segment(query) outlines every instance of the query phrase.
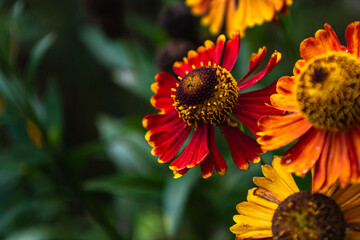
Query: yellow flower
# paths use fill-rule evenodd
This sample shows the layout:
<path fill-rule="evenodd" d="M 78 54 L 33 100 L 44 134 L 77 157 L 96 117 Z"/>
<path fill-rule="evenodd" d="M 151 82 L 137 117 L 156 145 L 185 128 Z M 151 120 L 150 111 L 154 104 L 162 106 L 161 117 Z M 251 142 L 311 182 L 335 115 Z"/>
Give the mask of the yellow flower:
<path fill-rule="evenodd" d="M 253 180 L 258 187 L 248 190 L 247 201 L 238 204 L 236 208 L 239 214 L 234 216 L 235 223 L 230 229 L 236 236 L 236 240 L 247 239 L 305 239 L 309 240 L 313 239 L 344 240 L 360 239 L 360 184 L 354 185 L 349 185 L 344 188 L 340 188 L 338 184 L 332 186 L 326 191 L 317 193 L 304 191 L 299 190 L 291 174 L 285 171 L 284 167 L 280 164 L 281 158 L 275 156 L 272 165 L 263 165 L 262 170 L 265 177 L 255 177 Z"/>
<path fill-rule="evenodd" d="M 235 30 L 239 30 L 242 36 L 244 35 L 246 28 L 261 24 L 267 21 L 271 21 L 277 17 L 277 12 L 287 12 L 287 6 L 292 4 L 293 0 L 186 0 L 186 4 L 191 8 L 193 15 L 199 16 L 203 16 L 201 22 L 204 25 L 210 27 L 210 32 L 215 35 L 221 31 L 225 21 L 225 26 L 227 34 L 229 34 Z"/>

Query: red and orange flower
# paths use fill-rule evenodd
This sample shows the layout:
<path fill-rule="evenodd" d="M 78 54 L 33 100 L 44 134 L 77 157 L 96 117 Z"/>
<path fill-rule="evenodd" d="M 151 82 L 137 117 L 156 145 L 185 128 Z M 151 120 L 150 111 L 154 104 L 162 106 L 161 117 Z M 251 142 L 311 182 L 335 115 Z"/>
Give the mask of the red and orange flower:
<path fill-rule="evenodd" d="M 243 36 L 247 28 L 262 24 L 266 21 L 271 21 L 277 17 L 277 12 L 287 12 L 287 6 L 292 4 L 293 0 L 216 0 L 186 0 L 186 4 L 191 8 L 193 14 L 197 16 L 203 15 L 201 22 L 204 26 L 209 26 L 211 34 L 218 34 L 221 30 L 225 22 L 226 31 L 228 34 L 235 30 L 239 30 L 242 36 Z"/>
<path fill-rule="evenodd" d="M 283 116 L 265 116 L 258 121 L 260 130 L 258 141 L 262 146 L 262 150 L 270 150 L 279 148 L 299 139 L 297 143 L 285 152 L 282 163 L 286 165 L 288 170 L 301 176 L 306 174 L 309 170 L 313 168 L 313 191 L 327 188 L 339 180 L 343 187 L 348 183 L 358 183 L 360 179 L 360 38 L 360 22 L 354 22 L 347 27 L 346 32 L 347 48 L 341 45 L 335 33 L 329 25 L 325 23 L 325 29 L 316 31 L 315 38 L 309 38 L 303 41 L 300 46 L 300 52 L 302 59 L 298 60 L 293 71 L 294 76 L 287 76 L 280 78 L 277 84 L 277 94 L 271 95 L 271 102 L 274 107 L 288 112 Z"/>
<path fill-rule="evenodd" d="M 148 131 L 145 138 L 153 148 L 151 153 L 156 156 L 160 156 L 158 162 L 163 163 L 172 160 L 177 154 L 193 129 L 192 137 L 182 153 L 171 163 L 170 168 L 174 173 L 175 177 L 180 177 L 190 169 L 201 164 L 202 177 L 207 178 L 211 176 L 214 168 L 220 174 L 224 174 L 228 168 L 226 162 L 216 146 L 214 126 L 219 126 L 225 136 L 229 146 L 232 157 L 237 167 L 243 170 L 248 170 L 249 162 L 258 162 L 261 158 L 257 155 L 263 153 L 256 141 L 241 131 L 238 127 L 238 122 L 231 117 L 239 120 L 254 133 L 258 132 L 257 121 L 263 114 L 274 114 L 280 111 L 264 104 L 270 102 L 270 95 L 275 92 L 275 83 L 263 89 L 246 93 L 238 93 L 248 88 L 263 78 L 277 65 L 281 58 L 281 53 L 274 52 L 263 70 L 248 78 L 265 58 L 266 48 L 262 48 L 251 56 L 250 61 L 249 72 L 237 82 L 230 73 L 236 61 L 240 46 L 240 34 L 237 32 L 232 34 L 232 38 L 225 43 L 225 36 L 220 34 L 215 45 L 212 41 L 207 41 L 195 51 L 189 51 L 188 56 L 184 58 L 182 62 L 174 62 L 173 71 L 178 75 L 179 80 L 169 73 L 160 73 L 155 76 L 156 83 L 152 84 L 152 89 L 155 94 L 151 100 L 152 105 L 161 111 L 157 114 L 145 116 L 143 120 L 143 125 Z"/>

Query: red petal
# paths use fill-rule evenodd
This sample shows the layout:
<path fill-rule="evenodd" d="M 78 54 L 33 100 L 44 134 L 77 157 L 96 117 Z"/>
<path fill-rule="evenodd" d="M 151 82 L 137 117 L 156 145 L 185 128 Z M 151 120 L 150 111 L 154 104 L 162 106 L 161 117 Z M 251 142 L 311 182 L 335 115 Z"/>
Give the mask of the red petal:
<path fill-rule="evenodd" d="M 260 65 L 264 58 L 266 54 L 267 50 L 267 48 L 265 47 L 258 49 L 258 53 L 253 53 L 249 61 L 249 71 L 238 81 L 241 82 L 247 78 L 250 74 L 254 72 L 259 65 Z"/>
<path fill-rule="evenodd" d="M 217 63 L 215 64 L 220 65 L 220 61 L 221 61 L 222 54 L 224 47 L 226 39 L 224 35 L 220 35 L 217 39 L 216 47 L 215 52 L 215 56 L 214 63 Z"/>
<path fill-rule="evenodd" d="M 239 91 L 246 89 L 253 85 L 259 81 L 263 78 L 278 64 L 281 59 L 281 55 L 279 52 L 275 51 L 272 55 L 264 69 L 246 81 L 242 83 L 239 82 L 238 85 Z"/>
<path fill-rule="evenodd" d="M 165 123 L 173 120 L 177 118 L 179 118 L 178 114 L 176 110 L 175 110 L 164 113 L 161 113 L 148 115 L 143 118 L 142 123 L 145 129 L 152 129 L 163 125 Z"/>
<path fill-rule="evenodd" d="M 242 132 L 237 128 L 229 127 L 224 125 L 220 125 L 229 146 L 232 157 L 234 162 L 237 167 L 243 170 L 247 170 L 249 167 L 249 161 L 254 162 L 259 162 L 260 160 L 259 154 L 263 153 L 260 148 L 256 141 Z"/>
<path fill-rule="evenodd" d="M 346 36 L 347 48 L 350 53 L 356 55 L 354 56 L 360 57 L 360 43 L 359 45 L 360 37 L 360 22 L 356 21 L 358 22 L 354 22 L 349 25 L 346 30 Z"/>
<path fill-rule="evenodd" d="M 173 158 L 178 152 L 185 141 L 188 137 L 190 133 L 192 128 L 190 127 L 186 127 L 188 128 L 183 129 L 183 131 L 179 132 L 175 138 L 172 138 L 175 140 L 169 144 L 166 149 L 162 150 L 164 151 L 162 155 L 159 157 L 158 161 L 162 163 L 165 162 L 167 162 Z"/>
<path fill-rule="evenodd" d="M 208 125 L 205 124 L 198 126 L 195 130 L 193 135 L 190 141 L 180 156 L 176 159 L 173 162 L 170 166 L 170 169 L 175 170 L 179 170 L 187 167 L 191 168 L 201 163 L 205 158 L 208 155 L 209 151 L 207 143 L 207 126 Z"/>
<path fill-rule="evenodd" d="M 201 169 L 203 178 L 207 178 L 211 176 L 213 172 L 213 164 L 215 168 L 215 169 L 218 173 L 222 175 L 226 173 L 227 169 L 227 164 L 225 160 L 219 151 L 216 144 L 214 127 L 209 125 L 208 130 L 208 139 L 209 153 L 205 159 L 201 164 Z"/>
<path fill-rule="evenodd" d="M 231 71 L 237 59 L 240 47 L 240 35 L 239 31 L 233 32 L 231 40 L 227 41 L 220 65 L 224 68 L 229 71 Z"/>

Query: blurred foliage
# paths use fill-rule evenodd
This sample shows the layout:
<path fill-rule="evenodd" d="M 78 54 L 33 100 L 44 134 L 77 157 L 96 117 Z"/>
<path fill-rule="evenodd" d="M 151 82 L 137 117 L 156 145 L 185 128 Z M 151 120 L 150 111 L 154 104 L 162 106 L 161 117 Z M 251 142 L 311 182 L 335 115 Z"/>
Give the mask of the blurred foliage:
<path fill-rule="evenodd" d="M 170 4 L 184 2 L 179 0 L 135 0 L 49 0 L 45 1 L 29 0 L 0 0 L 0 213 L 0 239 L 12 240 L 73 239 L 124 239 L 147 240 L 180 239 L 235 239 L 228 229 L 233 224 L 232 217 L 236 212 L 235 205 L 246 199 L 247 190 L 253 186 L 252 177 L 261 174 L 259 164 L 252 164 L 249 171 L 242 172 L 229 160 L 229 170 L 225 176 L 215 175 L 205 181 L 200 176 L 200 169 L 196 168 L 181 178 L 174 180 L 166 164 L 158 164 L 144 138 L 145 131 L 141 124 L 142 117 L 155 111 L 148 102 L 152 94 L 150 87 L 156 73 L 160 71 L 155 62 L 156 51 L 173 38 L 162 29 L 157 18 L 162 9 Z M 291 74 L 293 65 L 299 57 L 298 48 L 301 41 L 311 36 L 327 22 L 334 28 L 343 44 L 345 27 L 351 22 L 358 19 L 360 7 L 358 0 L 297 0 L 290 8 L 290 15 L 280 15 L 278 23 L 269 23 L 250 29 L 242 40 L 239 59 L 234 69 L 234 75 L 238 78 L 247 71 L 249 56 L 260 47 L 267 46 L 269 56 L 275 49 L 282 53 L 283 60 L 265 80 L 253 88 L 260 88 L 285 74 Z M 217 39 L 209 35 L 207 29 L 200 26 L 198 21 L 194 21 L 196 38 L 190 39 L 197 45 L 202 44 L 205 39 Z M 263 155 L 263 163 L 270 163 L 273 154 L 282 154 L 287 147 Z M 305 179 L 297 179 L 303 189 L 309 188 L 310 179 L 308 175 Z M 219 148 L 230 160 L 227 145 L 220 141 Z"/>

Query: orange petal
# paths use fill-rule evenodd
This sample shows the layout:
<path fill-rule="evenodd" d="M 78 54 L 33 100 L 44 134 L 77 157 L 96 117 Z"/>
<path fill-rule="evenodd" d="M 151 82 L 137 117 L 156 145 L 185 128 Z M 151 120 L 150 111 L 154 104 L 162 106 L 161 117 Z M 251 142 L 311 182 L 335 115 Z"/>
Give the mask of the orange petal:
<path fill-rule="evenodd" d="M 257 135 L 260 136 L 256 141 L 261 145 L 263 150 L 273 150 L 279 148 L 288 144 L 295 140 L 301 136 L 309 130 L 312 126 L 303 119 L 299 114 L 294 113 L 282 116 L 264 116 L 258 120 L 259 128 L 263 130 L 257 133 Z"/>
<path fill-rule="evenodd" d="M 330 25 L 326 24 L 325 25 L 325 29 L 318 30 L 315 34 L 315 38 L 312 37 L 304 40 L 300 45 L 300 54 L 302 58 L 306 61 L 307 61 L 319 55 L 328 51 L 340 51 L 342 47 L 335 33 L 332 29 Z"/>
<path fill-rule="evenodd" d="M 287 170 L 291 172 L 295 172 L 297 175 L 304 176 L 314 165 L 318 161 L 322 151 L 326 137 L 326 132 L 322 130 L 314 129 L 316 128 L 311 128 L 307 133 L 302 136 L 298 142 L 285 152 L 283 158 L 283 162 L 286 166 Z"/>
<path fill-rule="evenodd" d="M 346 30 L 346 39 L 348 51 L 358 57 L 360 57 L 360 42 L 359 44 L 360 38 L 360 22 L 358 21 L 356 22 L 354 22 L 349 25 Z"/>

